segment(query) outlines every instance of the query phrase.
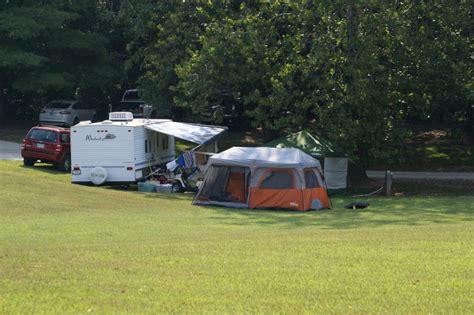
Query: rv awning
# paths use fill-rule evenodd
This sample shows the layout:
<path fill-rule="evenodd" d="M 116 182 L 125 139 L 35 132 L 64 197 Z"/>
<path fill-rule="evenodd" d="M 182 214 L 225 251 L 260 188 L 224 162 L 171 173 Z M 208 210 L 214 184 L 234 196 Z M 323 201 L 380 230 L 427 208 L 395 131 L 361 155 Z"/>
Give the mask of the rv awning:
<path fill-rule="evenodd" d="M 205 125 L 176 122 L 171 121 L 162 122 L 146 125 L 145 128 L 151 130 L 161 133 L 173 136 L 180 139 L 194 143 L 202 145 L 209 143 L 216 140 L 221 135 L 226 131 L 227 131 L 227 127 Z"/>

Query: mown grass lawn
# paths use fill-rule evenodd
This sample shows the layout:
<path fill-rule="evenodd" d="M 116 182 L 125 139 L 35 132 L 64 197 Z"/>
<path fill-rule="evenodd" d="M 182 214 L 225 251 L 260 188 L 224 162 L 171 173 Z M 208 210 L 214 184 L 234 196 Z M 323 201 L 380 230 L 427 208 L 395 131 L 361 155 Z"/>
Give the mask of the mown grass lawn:
<path fill-rule="evenodd" d="M 0 314 L 23 313 L 141 313 L 289 313 L 468 313 L 473 311 L 474 229 L 474 196 L 452 197 L 369 198 L 370 208 L 363 211 L 344 210 L 342 206 L 352 198 L 333 198 L 334 210 L 304 213 L 278 211 L 254 211 L 192 206 L 189 195 L 145 194 L 121 190 L 71 185 L 69 175 L 57 173 L 46 165 L 30 169 L 22 167 L 19 162 L 0 161 Z"/>

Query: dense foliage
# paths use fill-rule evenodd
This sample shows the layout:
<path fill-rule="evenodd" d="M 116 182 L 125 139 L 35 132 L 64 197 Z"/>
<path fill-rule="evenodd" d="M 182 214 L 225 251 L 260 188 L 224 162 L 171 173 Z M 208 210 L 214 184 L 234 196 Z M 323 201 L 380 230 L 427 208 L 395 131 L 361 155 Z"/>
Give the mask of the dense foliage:
<path fill-rule="evenodd" d="M 91 1 L 9 1 L 0 4 L 0 88 L 9 95 L 32 95 L 35 100 L 61 96 L 94 98 L 103 105 L 116 97 L 121 89 L 138 86 L 144 89 L 145 96 L 164 115 L 172 115 L 178 119 L 228 124 L 230 117 L 236 126 L 259 127 L 269 138 L 284 132 L 307 128 L 322 133 L 364 163 L 371 158 L 388 159 L 400 157 L 399 145 L 406 135 L 405 124 L 423 121 L 449 121 L 472 126 L 472 70 L 469 44 L 471 23 L 471 7 L 468 1 L 453 2 L 445 0 L 388 2 L 374 1 L 356 2 L 347 0 L 246 2 L 242 1 L 173 1 L 133 0 Z"/>
<path fill-rule="evenodd" d="M 102 16 L 95 0 L 86 1 L 9 1 L 0 4 L 0 90 L 4 90 L 2 101 L 8 96 L 12 113 L 21 116 L 29 116 L 31 110 L 33 114 L 46 100 L 53 98 L 71 98 L 78 97 L 87 98 L 91 93 L 93 97 L 105 97 L 103 93 L 95 91 L 113 87 L 119 78 L 120 70 L 114 66 L 118 54 L 111 49 L 109 40 L 101 23 L 105 15 Z M 34 103 L 24 106 L 25 101 Z M 14 102 L 20 101 L 21 105 Z"/>

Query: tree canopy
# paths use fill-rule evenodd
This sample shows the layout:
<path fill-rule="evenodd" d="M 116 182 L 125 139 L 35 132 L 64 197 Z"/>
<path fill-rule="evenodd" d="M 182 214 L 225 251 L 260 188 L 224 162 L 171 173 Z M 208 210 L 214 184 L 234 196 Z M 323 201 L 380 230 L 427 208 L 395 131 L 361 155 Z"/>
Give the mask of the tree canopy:
<path fill-rule="evenodd" d="M 29 93 L 38 98 L 50 97 L 55 94 L 85 96 L 92 93 L 98 101 L 109 102 L 120 89 L 138 87 L 143 88 L 146 98 L 164 115 L 174 115 L 175 119 L 224 123 L 224 113 L 229 112 L 236 116 L 239 127 L 260 128 L 267 137 L 302 129 L 316 129 L 362 162 L 375 158 L 390 160 L 400 158 L 399 147 L 407 132 L 406 124 L 421 121 L 451 121 L 472 126 L 472 60 L 470 50 L 471 6 L 468 1 L 451 2 L 446 0 L 389 2 L 375 1 L 356 2 L 347 0 L 329 1 L 177 1 L 127 0 L 91 1 L 8 1 L 0 4 L 0 88 L 11 94 Z"/>

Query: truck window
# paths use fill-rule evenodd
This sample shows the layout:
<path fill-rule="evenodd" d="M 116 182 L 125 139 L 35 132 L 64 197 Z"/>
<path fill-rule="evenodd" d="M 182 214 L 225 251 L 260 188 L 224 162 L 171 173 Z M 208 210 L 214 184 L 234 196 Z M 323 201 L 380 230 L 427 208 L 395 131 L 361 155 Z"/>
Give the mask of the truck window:
<path fill-rule="evenodd" d="M 131 91 L 126 91 L 123 96 L 123 101 L 128 101 L 135 100 L 133 101 L 139 100 L 141 99 L 138 91 L 137 90 L 133 90 Z"/>

